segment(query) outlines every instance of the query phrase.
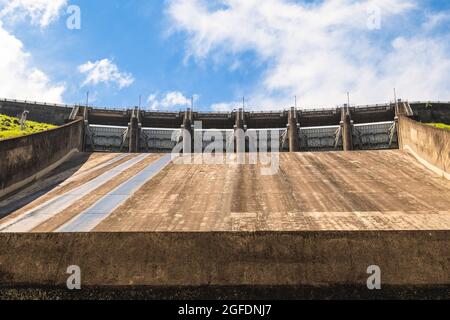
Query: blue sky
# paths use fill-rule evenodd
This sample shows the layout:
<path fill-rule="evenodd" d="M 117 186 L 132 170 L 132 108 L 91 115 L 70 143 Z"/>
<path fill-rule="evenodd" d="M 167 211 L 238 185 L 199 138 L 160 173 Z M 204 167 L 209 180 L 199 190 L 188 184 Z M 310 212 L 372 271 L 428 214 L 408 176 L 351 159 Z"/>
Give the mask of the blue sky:
<path fill-rule="evenodd" d="M 142 107 L 157 109 L 185 109 L 191 96 L 196 96 L 196 110 L 228 110 L 237 106 L 244 95 L 252 109 L 279 109 L 289 106 L 297 95 L 301 107 L 333 106 L 344 102 L 347 90 L 351 92 L 353 104 L 384 103 L 392 98 L 392 88 L 396 86 L 400 96 L 406 99 L 450 100 L 450 52 L 449 47 L 450 5 L 448 1 L 381 0 L 365 1 L 340 0 L 336 1 L 234 1 L 176 0 L 172 1 L 114 0 L 79 1 L 73 0 L 37 0 L 37 7 L 31 0 L 0 0 L 0 27 L 5 39 L 21 41 L 20 49 L 14 43 L 0 47 L 0 55 L 10 58 L 10 65 L 0 67 L 0 97 L 30 99 L 72 103 L 84 103 L 86 90 L 90 92 L 91 102 L 97 106 L 126 107 L 136 105 L 142 95 Z M 81 11 L 81 30 L 69 30 L 66 26 L 68 5 L 77 5 Z M 366 24 L 378 13 L 379 8 L 380 28 L 369 29 Z M 102 77 L 92 73 L 100 61 L 109 73 Z M 52 1 L 54 7 L 48 22 L 43 19 Z M 38 77 L 27 76 L 36 69 L 40 72 Z M 16 84 L 2 89 L 2 82 Z M 19 73 L 14 70 L 15 64 L 24 69 Z M 79 71 L 84 64 L 85 72 Z"/>

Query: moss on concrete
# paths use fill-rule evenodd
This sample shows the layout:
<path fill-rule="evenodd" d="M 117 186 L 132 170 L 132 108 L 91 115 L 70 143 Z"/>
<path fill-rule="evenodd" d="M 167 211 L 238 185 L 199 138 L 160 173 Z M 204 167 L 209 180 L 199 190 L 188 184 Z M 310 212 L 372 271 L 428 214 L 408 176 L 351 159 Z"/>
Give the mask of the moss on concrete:
<path fill-rule="evenodd" d="M 438 128 L 443 129 L 450 130 L 450 125 L 442 123 L 428 123 L 427 125 Z"/>
<path fill-rule="evenodd" d="M 6 116 L 0 114 L 0 140 L 5 139 L 23 136 L 40 132 L 48 130 L 56 127 L 56 126 L 48 124 L 31 121 L 26 121 L 24 130 L 21 130 L 20 125 L 20 121 L 18 118 Z"/>

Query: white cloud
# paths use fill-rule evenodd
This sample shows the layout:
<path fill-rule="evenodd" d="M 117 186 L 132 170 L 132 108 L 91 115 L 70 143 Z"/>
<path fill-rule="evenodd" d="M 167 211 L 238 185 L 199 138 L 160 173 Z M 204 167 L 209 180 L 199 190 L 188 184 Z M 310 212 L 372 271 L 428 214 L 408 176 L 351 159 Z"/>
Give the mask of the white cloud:
<path fill-rule="evenodd" d="M 59 17 L 60 12 L 66 4 L 67 0 L 0 0 L 0 97 L 16 99 L 23 99 L 53 102 L 63 102 L 62 96 L 65 90 L 65 84 L 56 84 L 51 81 L 48 75 L 38 68 L 31 64 L 31 54 L 24 49 L 24 45 L 19 39 L 4 28 L 3 22 L 12 22 L 29 17 L 32 23 L 44 28 Z"/>
<path fill-rule="evenodd" d="M 80 73 L 86 74 L 86 78 L 82 85 L 84 86 L 89 85 L 96 85 L 102 83 L 108 84 L 113 83 L 117 85 L 121 89 L 129 86 L 135 81 L 132 75 L 128 73 L 124 73 L 120 72 L 118 66 L 108 59 L 105 59 L 94 62 L 90 61 L 78 67 Z"/>
<path fill-rule="evenodd" d="M 431 31 L 435 28 L 444 23 L 450 21 L 450 11 L 443 11 L 436 14 L 431 14 L 426 17 L 428 18 L 426 21 L 423 25 L 424 30 L 427 31 Z"/>
<path fill-rule="evenodd" d="M 22 20 L 28 17 L 31 19 L 32 24 L 37 24 L 43 29 L 58 18 L 62 10 L 67 4 L 67 0 L 0 0 L 0 19 L 5 18 L 11 20 Z"/>
<path fill-rule="evenodd" d="M 391 100 L 394 85 L 403 99 L 450 99 L 450 65 L 449 34 L 430 34 L 429 30 L 447 18 L 430 16 L 428 24 L 422 25 L 414 19 L 421 8 L 418 0 L 350 0 L 305 2 L 282 0 L 224 0 L 220 1 L 192 0 L 174 0 L 169 3 L 167 11 L 173 23 L 173 31 L 187 33 L 187 57 L 201 60 L 211 58 L 218 62 L 217 56 L 237 58 L 242 53 L 250 51 L 256 53 L 258 59 L 265 62 L 268 67 L 250 95 L 256 108 L 271 108 L 292 105 L 294 95 L 298 96 L 299 104 L 303 106 L 332 106 L 346 101 L 346 92 L 351 91 L 352 102 L 361 104 L 383 102 Z M 381 13 L 381 30 L 369 30 L 366 23 L 373 13 L 367 10 L 377 5 Z M 225 107 L 219 104 L 216 108 Z"/>
<path fill-rule="evenodd" d="M 231 111 L 237 108 L 235 107 L 240 105 L 239 104 L 238 102 L 222 102 L 220 103 L 216 103 L 211 105 L 210 108 L 213 111 L 220 112 Z"/>
<path fill-rule="evenodd" d="M 30 64 L 31 55 L 24 50 L 23 43 L 13 35 L 4 29 L 1 20 L 0 22 L 0 97 L 4 98 L 19 99 L 25 99 L 39 101 L 45 101 L 58 103 L 63 101 L 62 96 L 65 90 L 65 85 L 52 83 L 47 75 L 41 70 Z"/>
<path fill-rule="evenodd" d="M 147 100 L 148 106 L 149 104 L 149 109 L 154 110 L 165 110 L 177 108 L 186 108 L 191 106 L 191 98 L 184 96 L 181 92 L 173 91 L 174 92 L 169 92 L 162 96 L 156 93 L 149 96 Z M 194 100 L 198 100 L 198 96 L 194 95 Z"/>

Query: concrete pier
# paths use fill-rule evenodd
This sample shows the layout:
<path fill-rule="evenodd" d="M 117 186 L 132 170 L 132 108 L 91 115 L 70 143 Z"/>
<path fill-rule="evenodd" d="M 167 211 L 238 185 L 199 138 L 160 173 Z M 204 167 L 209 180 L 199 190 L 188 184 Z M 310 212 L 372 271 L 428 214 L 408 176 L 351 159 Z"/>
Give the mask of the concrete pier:
<path fill-rule="evenodd" d="M 299 137 L 299 125 L 298 121 L 297 112 L 295 108 L 291 108 L 291 109 L 288 114 L 288 129 L 289 151 L 292 152 L 297 152 L 301 149 L 299 149 L 300 144 Z"/>
<path fill-rule="evenodd" d="M 246 151 L 245 130 L 246 130 L 245 121 L 245 117 L 244 112 L 242 108 L 240 108 L 236 114 L 236 118 L 234 127 L 235 135 L 235 147 L 236 153 L 245 153 Z"/>
<path fill-rule="evenodd" d="M 182 128 L 183 154 L 188 154 L 192 153 L 192 144 L 194 133 L 192 126 L 193 122 L 193 115 L 192 111 L 189 107 L 184 114 L 183 123 L 181 127 Z"/>
<path fill-rule="evenodd" d="M 351 119 L 351 114 L 348 105 L 344 105 L 344 106 L 341 110 L 341 123 L 340 123 L 342 130 L 343 151 L 349 151 L 353 150 L 353 122 Z"/>
<path fill-rule="evenodd" d="M 129 125 L 129 152 L 132 153 L 138 153 L 140 148 L 139 146 L 140 134 L 140 129 L 138 115 L 138 111 L 136 108 L 133 112 Z"/>
<path fill-rule="evenodd" d="M 84 152 L 88 151 L 87 150 L 87 139 L 89 139 L 88 135 L 87 137 L 89 126 L 89 115 L 88 108 L 86 107 L 84 107 L 83 112 L 83 126 L 82 139 L 82 143 L 81 150 Z"/>

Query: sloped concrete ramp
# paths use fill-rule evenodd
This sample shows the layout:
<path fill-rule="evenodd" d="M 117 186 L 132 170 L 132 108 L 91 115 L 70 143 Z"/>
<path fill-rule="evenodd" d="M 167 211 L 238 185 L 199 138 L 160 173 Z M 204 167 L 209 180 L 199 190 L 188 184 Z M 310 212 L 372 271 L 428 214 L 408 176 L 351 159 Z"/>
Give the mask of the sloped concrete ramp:
<path fill-rule="evenodd" d="M 47 192 L 43 193 L 38 186 L 31 186 L 14 196 L 15 201 L 24 205 L 17 209 L 8 198 L 0 203 L 0 211 L 8 214 L 0 223 L 0 282 L 5 295 L 18 288 L 50 288 L 66 295 L 67 266 L 76 265 L 81 269 L 83 287 L 101 297 L 108 290 L 151 290 L 150 297 L 179 297 L 181 288 L 221 288 L 209 297 L 232 297 L 261 287 L 262 297 L 271 297 L 269 292 L 291 292 L 294 297 L 312 297 L 305 288 L 325 290 L 325 297 L 354 293 L 362 297 L 379 294 L 367 290 L 367 267 L 374 265 L 381 267 L 383 288 L 395 297 L 408 292 L 414 296 L 427 289 L 434 296 L 450 299 L 450 182 L 429 171 L 407 153 L 400 151 L 345 152 L 280 154 L 279 167 L 274 175 L 263 175 L 261 164 L 181 164 L 172 162 L 163 155 L 101 155 L 94 154 L 81 166 L 60 182 L 46 183 L 45 179 L 39 183 Z M 7 230 L 12 222 L 29 217 L 31 212 L 46 203 L 86 186 L 119 167 L 124 168 L 111 179 L 91 190 L 72 203 L 51 212 L 37 223 L 23 225 L 23 229 Z M 90 214 L 102 216 L 95 223 L 79 230 L 71 221 Z M 120 195 L 120 201 L 112 206 L 98 206 L 112 195 Z M 128 184 L 135 186 L 128 192 L 116 192 Z"/>

